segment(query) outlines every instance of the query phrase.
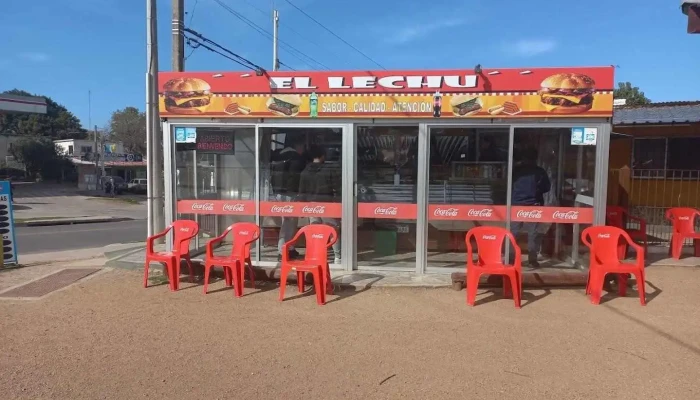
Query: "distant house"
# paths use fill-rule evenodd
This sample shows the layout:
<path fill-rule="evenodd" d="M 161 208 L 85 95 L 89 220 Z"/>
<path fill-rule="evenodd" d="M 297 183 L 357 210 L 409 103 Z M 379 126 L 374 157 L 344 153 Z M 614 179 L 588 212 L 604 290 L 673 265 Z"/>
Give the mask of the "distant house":
<path fill-rule="evenodd" d="M 13 147 L 15 146 L 18 141 L 22 139 L 22 136 L 8 133 L 0 133 L 0 164 L 4 167 L 19 169 L 23 169 L 24 167 L 21 163 L 17 162 L 12 154 Z"/>
<path fill-rule="evenodd" d="M 95 150 L 95 142 L 90 140 L 65 139 L 53 141 L 61 149 L 62 153 L 70 159 L 78 170 L 78 187 L 84 190 L 99 189 L 99 176 L 118 176 L 127 181 L 137 178 L 146 178 L 146 162 L 142 155 L 126 152 L 122 143 L 98 143 Z"/>

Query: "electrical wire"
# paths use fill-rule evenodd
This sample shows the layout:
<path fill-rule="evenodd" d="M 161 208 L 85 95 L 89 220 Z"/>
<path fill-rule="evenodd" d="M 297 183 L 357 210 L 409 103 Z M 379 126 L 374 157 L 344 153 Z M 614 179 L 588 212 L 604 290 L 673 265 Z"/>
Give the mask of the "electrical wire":
<path fill-rule="evenodd" d="M 386 68 L 382 65 L 360 50 L 348 42 L 328 28 L 323 24 L 304 11 L 289 0 L 283 0 L 287 3 L 301 13 L 321 27 L 335 37 L 352 49 L 382 69 L 386 70 Z"/>
<path fill-rule="evenodd" d="M 280 65 L 285 67 L 292 71 L 296 71 L 295 69 L 287 65 L 281 61 L 278 60 L 278 62 Z"/>
<path fill-rule="evenodd" d="M 251 68 L 244 63 L 237 60 L 197 40 L 196 38 L 186 37 L 186 41 L 187 45 L 188 45 L 194 49 L 202 47 L 212 52 L 220 55 L 246 68 Z"/>
<path fill-rule="evenodd" d="M 214 0 L 214 2 L 218 4 L 227 11 L 269 40 L 274 41 L 273 34 L 258 25 L 240 13 L 236 11 L 220 0 Z M 311 63 L 316 64 L 324 69 L 330 70 L 330 68 L 313 58 L 304 53 L 288 43 L 280 39 L 278 39 L 279 44 L 294 57 L 303 63 Z"/>
<path fill-rule="evenodd" d="M 188 34 L 196 37 L 198 39 L 194 39 L 186 36 L 191 47 L 193 42 L 194 43 L 199 45 L 192 47 L 195 49 L 200 46 L 211 50 L 219 54 L 222 54 L 217 50 L 215 51 L 204 45 L 204 43 L 210 44 L 229 54 L 226 57 L 245 67 L 260 73 L 266 71 L 262 67 L 220 45 L 212 40 L 205 37 L 200 33 L 189 28 L 185 28 L 184 31 Z"/>

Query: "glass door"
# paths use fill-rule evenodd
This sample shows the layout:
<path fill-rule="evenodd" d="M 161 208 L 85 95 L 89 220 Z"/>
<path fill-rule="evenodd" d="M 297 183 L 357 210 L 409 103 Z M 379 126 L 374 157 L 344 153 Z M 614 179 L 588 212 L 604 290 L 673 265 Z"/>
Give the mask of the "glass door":
<path fill-rule="evenodd" d="M 534 266 L 571 266 L 577 264 L 586 251 L 580 240 L 580 232 L 594 222 L 594 201 L 595 197 L 597 128 L 514 128 L 514 158 L 512 184 L 511 230 L 517 235 L 518 244 L 522 251 L 524 263 Z"/>
<path fill-rule="evenodd" d="M 358 126 L 356 137 L 356 170 L 357 234 L 356 238 L 357 256 L 357 265 L 360 267 L 404 269 L 414 271 L 416 267 L 416 244 L 418 136 L 418 125 L 413 126 Z"/>

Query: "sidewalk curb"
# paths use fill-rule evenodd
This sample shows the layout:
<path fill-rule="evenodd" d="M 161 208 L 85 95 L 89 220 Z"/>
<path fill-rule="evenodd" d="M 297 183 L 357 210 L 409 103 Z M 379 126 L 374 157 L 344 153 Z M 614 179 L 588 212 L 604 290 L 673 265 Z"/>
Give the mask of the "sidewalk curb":
<path fill-rule="evenodd" d="M 28 227 L 51 226 L 86 224 L 101 223 L 130 221 L 135 220 L 134 218 L 122 217 L 105 217 L 103 218 L 77 218 L 55 219 L 46 219 L 21 222 L 15 224 L 16 227 Z"/>

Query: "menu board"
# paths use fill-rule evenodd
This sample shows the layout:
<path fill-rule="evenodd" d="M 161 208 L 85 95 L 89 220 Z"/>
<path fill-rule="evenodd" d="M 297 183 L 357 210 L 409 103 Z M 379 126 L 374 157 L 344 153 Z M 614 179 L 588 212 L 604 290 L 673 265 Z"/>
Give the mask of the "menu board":
<path fill-rule="evenodd" d="M 6 181 L 0 181 L 0 233 L 2 236 L 2 251 L 3 255 L 2 264 L 16 264 L 18 263 L 14 229 L 13 208 L 12 203 L 10 182 Z"/>

